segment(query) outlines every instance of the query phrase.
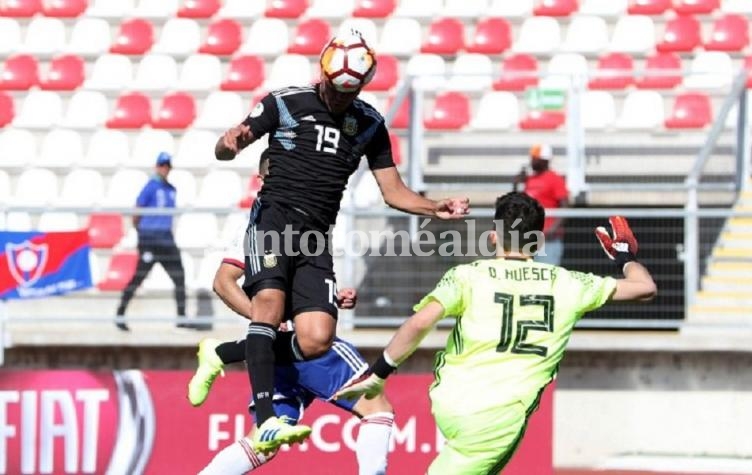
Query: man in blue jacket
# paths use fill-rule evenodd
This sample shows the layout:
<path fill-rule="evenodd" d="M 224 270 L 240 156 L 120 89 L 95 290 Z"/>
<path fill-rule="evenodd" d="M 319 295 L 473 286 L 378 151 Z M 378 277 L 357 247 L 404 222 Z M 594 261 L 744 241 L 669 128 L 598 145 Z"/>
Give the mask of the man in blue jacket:
<path fill-rule="evenodd" d="M 117 311 L 116 325 L 120 330 L 129 331 L 124 318 L 125 311 L 136 290 L 142 283 L 155 263 L 159 262 L 168 274 L 175 286 L 175 296 L 177 304 L 177 313 L 179 317 L 185 317 L 185 276 L 180 254 L 172 233 L 173 215 L 134 215 L 133 220 L 134 226 L 137 230 L 139 259 L 135 273 L 123 292 Z M 176 208 L 176 189 L 167 179 L 172 167 L 170 154 L 162 151 L 157 157 L 154 174 L 141 190 L 136 201 L 136 206 L 140 208 Z M 180 321 L 177 326 L 183 328 L 191 328 L 189 324 Z"/>

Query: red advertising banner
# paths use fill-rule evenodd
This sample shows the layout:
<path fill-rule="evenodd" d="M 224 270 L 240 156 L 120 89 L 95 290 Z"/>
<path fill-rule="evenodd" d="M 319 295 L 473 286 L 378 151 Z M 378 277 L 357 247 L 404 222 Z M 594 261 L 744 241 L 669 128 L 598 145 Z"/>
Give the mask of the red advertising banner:
<path fill-rule="evenodd" d="M 133 371 L 111 373 L 80 371 L 4 371 L 0 376 L 0 474 L 50 474 L 54 473 L 126 475 L 141 474 L 195 474 L 209 462 L 216 452 L 247 433 L 251 423 L 246 411 L 249 395 L 249 386 L 245 372 L 231 372 L 216 381 L 210 397 L 201 408 L 192 408 L 185 397 L 186 385 L 191 375 L 189 371 Z M 254 473 L 304 473 L 308 475 L 339 475 L 358 473 L 354 450 L 358 427 L 358 419 L 329 404 L 316 401 L 305 413 L 303 420 L 314 429 L 306 444 L 284 449 L 275 459 Z M 443 440 L 432 419 L 427 391 L 433 376 L 427 375 L 397 375 L 390 379 L 386 392 L 396 411 L 388 473 L 392 475 L 413 475 L 423 473 L 442 445 Z M 552 474 L 552 387 L 542 399 L 540 408 L 532 417 L 522 444 L 505 475 Z"/>

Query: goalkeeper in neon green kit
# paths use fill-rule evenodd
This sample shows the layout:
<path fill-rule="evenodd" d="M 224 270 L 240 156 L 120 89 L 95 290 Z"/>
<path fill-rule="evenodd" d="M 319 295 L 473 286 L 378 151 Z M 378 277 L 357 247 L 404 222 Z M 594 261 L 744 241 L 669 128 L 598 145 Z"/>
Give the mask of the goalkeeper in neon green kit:
<path fill-rule="evenodd" d="M 544 210 L 537 201 L 522 193 L 509 193 L 497 199 L 495 212 L 497 257 L 451 268 L 432 291 L 415 308 L 416 313 L 400 327 L 379 359 L 364 376 L 342 388 L 335 397 L 354 398 L 364 394 L 371 397 L 382 392 L 386 377 L 413 353 L 425 335 L 444 317 L 456 318 L 456 323 L 444 350 L 437 354 L 434 381 L 429 391 L 434 419 L 448 442 L 428 469 L 428 475 L 466 475 L 497 474 L 508 463 L 523 435 L 529 415 L 535 410 L 542 391 L 554 377 L 575 323 L 587 312 L 598 308 L 610 301 L 649 300 L 656 295 L 656 287 L 650 274 L 636 259 L 637 242 L 624 217 L 611 217 L 612 236 L 603 227 L 596 228 L 596 235 L 608 257 L 616 262 L 625 278 L 617 279 L 578 272 L 532 260 L 544 223 Z"/>

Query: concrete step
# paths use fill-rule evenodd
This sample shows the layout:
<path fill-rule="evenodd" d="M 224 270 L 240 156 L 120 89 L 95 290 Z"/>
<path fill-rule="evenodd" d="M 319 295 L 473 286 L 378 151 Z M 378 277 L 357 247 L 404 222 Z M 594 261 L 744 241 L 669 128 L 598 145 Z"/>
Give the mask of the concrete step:
<path fill-rule="evenodd" d="M 725 277 L 707 276 L 702 279 L 702 291 L 735 292 L 748 292 L 752 296 L 752 278 L 734 277 Z"/>
<path fill-rule="evenodd" d="M 723 248 L 744 249 L 748 248 L 752 250 L 752 232 L 725 231 L 721 235 L 717 247 Z"/>
<path fill-rule="evenodd" d="M 730 261 L 712 261 L 707 268 L 707 275 L 719 277 L 747 277 L 752 276 L 752 261 L 748 262 Z"/>
<path fill-rule="evenodd" d="M 743 230 L 748 230 L 752 229 L 752 217 L 730 217 L 727 223 L 729 231 L 734 231 L 738 229 Z"/>
<path fill-rule="evenodd" d="M 752 310 L 749 306 L 729 307 L 721 307 L 717 306 L 696 304 L 690 307 L 687 323 L 691 323 L 721 325 L 748 325 L 752 324 Z"/>
<path fill-rule="evenodd" d="M 713 249 L 712 258 L 715 259 L 727 261 L 730 260 L 738 260 L 744 262 L 748 261 L 752 262 L 752 248 L 725 248 L 717 247 Z"/>
<path fill-rule="evenodd" d="M 752 310 L 752 293 L 745 291 L 720 291 L 702 290 L 697 293 L 696 298 L 696 304 L 702 306 L 709 306 L 723 308 L 741 307 L 746 306 Z"/>

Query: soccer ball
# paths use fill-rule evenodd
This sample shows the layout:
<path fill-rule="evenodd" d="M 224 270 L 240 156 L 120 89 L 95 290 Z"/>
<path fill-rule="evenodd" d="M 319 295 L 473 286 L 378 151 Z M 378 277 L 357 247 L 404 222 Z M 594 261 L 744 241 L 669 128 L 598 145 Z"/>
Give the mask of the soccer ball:
<path fill-rule="evenodd" d="M 344 36 L 338 36 L 332 39 L 324 48 L 320 57 L 321 72 L 337 91 L 348 93 L 357 91 L 368 83 L 372 78 L 376 69 L 376 63 L 375 54 L 359 32 L 352 32 Z"/>

